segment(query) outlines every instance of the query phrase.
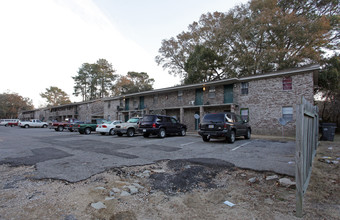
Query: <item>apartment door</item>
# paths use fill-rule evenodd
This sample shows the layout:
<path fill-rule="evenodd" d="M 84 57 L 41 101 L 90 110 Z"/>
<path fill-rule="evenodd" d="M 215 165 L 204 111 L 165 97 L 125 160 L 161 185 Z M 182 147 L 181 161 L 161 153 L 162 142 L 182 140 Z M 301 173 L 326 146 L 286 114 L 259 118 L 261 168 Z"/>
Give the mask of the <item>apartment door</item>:
<path fill-rule="evenodd" d="M 201 87 L 200 89 L 196 89 L 195 104 L 196 105 L 203 105 L 203 90 Z"/>
<path fill-rule="evenodd" d="M 224 103 L 233 103 L 233 84 L 229 84 L 231 85 L 225 85 L 224 88 Z"/>

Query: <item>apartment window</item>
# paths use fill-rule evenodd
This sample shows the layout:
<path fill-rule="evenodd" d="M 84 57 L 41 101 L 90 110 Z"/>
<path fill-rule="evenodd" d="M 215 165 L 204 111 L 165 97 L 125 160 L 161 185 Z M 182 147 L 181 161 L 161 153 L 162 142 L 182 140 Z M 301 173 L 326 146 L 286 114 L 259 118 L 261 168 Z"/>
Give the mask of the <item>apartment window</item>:
<path fill-rule="evenodd" d="M 133 106 L 134 108 L 138 107 L 137 101 L 135 97 L 133 100 Z"/>
<path fill-rule="evenodd" d="M 242 83 L 241 84 L 241 94 L 243 95 L 247 95 L 248 94 L 248 90 L 249 84 L 248 82 L 244 82 Z"/>
<path fill-rule="evenodd" d="M 178 91 L 178 101 L 182 101 L 183 97 L 183 91 Z"/>
<path fill-rule="evenodd" d="M 283 118 L 288 122 L 293 120 L 293 107 L 289 106 L 287 107 L 282 107 L 282 118 Z"/>
<path fill-rule="evenodd" d="M 208 97 L 211 98 L 215 98 L 216 96 L 215 91 L 215 87 L 211 87 L 210 86 L 209 91 Z"/>
<path fill-rule="evenodd" d="M 247 108 L 242 108 L 240 111 L 241 118 L 243 121 L 247 120 L 245 121 L 249 121 L 249 109 Z"/>
<path fill-rule="evenodd" d="M 283 90 L 292 90 L 292 77 L 288 76 L 289 77 L 284 77 L 282 81 L 283 86 Z"/>
<path fill-rule="evenodd" d="M 111 108 L 111 104 L 112 103 L 108 102 L 108 108 Z"/>
<path fill-rule="evenodd" d="M 158 95 L 154 95 L 153 100 L 153 104 L 157 104 L 158 102 Z"/>

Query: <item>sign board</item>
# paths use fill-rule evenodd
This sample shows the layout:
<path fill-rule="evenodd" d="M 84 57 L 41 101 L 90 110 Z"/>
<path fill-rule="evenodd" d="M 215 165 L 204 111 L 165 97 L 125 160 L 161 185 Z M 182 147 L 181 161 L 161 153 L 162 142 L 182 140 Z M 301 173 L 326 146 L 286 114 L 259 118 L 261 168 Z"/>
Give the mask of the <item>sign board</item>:
<path fill-rule="evenodd" d="M 283 118 L 279 118 L 279 123 L 283 126 L 285 126 L 287 124 L 287 120 Z"/>
<path fill-rule="evenodd" d="M 199 119 L 201 117 L 197 114 L 195 114 L 194 117 L 195 119 Z"/>

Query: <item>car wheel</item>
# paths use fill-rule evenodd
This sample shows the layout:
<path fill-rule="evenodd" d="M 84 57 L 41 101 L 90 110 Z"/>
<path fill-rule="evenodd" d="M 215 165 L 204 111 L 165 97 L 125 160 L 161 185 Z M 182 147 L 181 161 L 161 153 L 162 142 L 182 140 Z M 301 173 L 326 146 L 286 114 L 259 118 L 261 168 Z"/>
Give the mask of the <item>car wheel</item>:
<path fill-rule="evenodd" d="M 23 127 L 28 128 L 29 128 L 29 125 L 27 124 Z"/>
<path fill-rule="evenodd" d="M 64 130 L 63 126 L 58 126 L 58 131 L 61 132 Z"/>
<path fill-rule="evenodd" d="M 202 138 L 204 142 L 209 142 L 210 140 L 210 136 L 206 135 L 203 135 Z"/>
<path fill-rule="evenodd" d="M 117 133 L 117 135 L 120 137 L 124 135 L 121 133 Z"/>
<path fill-rule="evenodd" d="M 87 135 L 91 134 L 91 128 L 85 128 L 84 134 L 85 133 Z"/>
<path fill-rule="evenodd" d="M 46 128 L 47 128 L 47 125 L 46 124 L 41 127 Z"/>
<path fill-rule="evenodd" d="M 104 132 L 99 133 L 102 135 L 103 135 L 107 134 Z"/>
<path fill-rule="evenodd" d="M 246 138 L 244 139 L 250 139 L 251 137 L 251 132 L 249 128 L 247 131 L 247 133 L 244 137 Z"/>
<path fill-rule="evenodd" d="M 149 137 L 150 135 L 150 133 L 144 133 L 143 136 L 145 138 Z"/>
<path fill-rule="evenodd" d="M 127 136 L 129 137 L 133 137 L 135 133 L 134 129 L 130 128 L 127 130 Z"/>
<path fill-rule="evenodd" d="M 14 127 L 14 125 L 11 125 L 11 127 Z"/>
<path fill-rule="evenodd" d="M 161 128 L 159 131 L 158 137 L 163 138 L 166 136 L 166 133 L 164 128 Z"/>
<path fill-rule="evenodd" d="M 235 141 L 235 137 L 236 139 L 235 135 L 235 131 L 233 130 L 229 133 L 231 134 L 227 137 L 227 141 L 230 143 L 234 143 Z"/>
<path fill-rule="evenodd" d="M 8 127 L 8 124 L 5 124 L 5 127 Z"/>
<path fill-rule="evenodd" d="M 112 129 L 109 131 L 109 135 L 114 135 L 114 129 Z"/>
<path fill-rule="evenodd" d="M 53 130 L 58 131 L 58 129 L 56 128 Z"/>
<path fill-rule="evenodd" d="M 181 127 L 180 136 L 185 136 L 186 135 L 186 131 L 183 127 L 182 129 Z"/>

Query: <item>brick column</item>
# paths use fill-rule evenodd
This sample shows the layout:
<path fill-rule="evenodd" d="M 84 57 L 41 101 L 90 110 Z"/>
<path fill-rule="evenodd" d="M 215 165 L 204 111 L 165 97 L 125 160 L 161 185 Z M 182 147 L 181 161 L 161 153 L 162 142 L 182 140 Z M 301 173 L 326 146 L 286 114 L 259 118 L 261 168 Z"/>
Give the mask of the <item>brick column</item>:
<path fill-rule="evenodd" d="M 180 109 L 180 122 L 183 123 L 184 121 L 184 109 L 182 106 Z"/>
<path fill-rule="evenodd" d="M 204 116 L 204 110 L 203 106 L 201 106 L 199 107 L 200 111 L 200 118 L 201 120 Z"/>

